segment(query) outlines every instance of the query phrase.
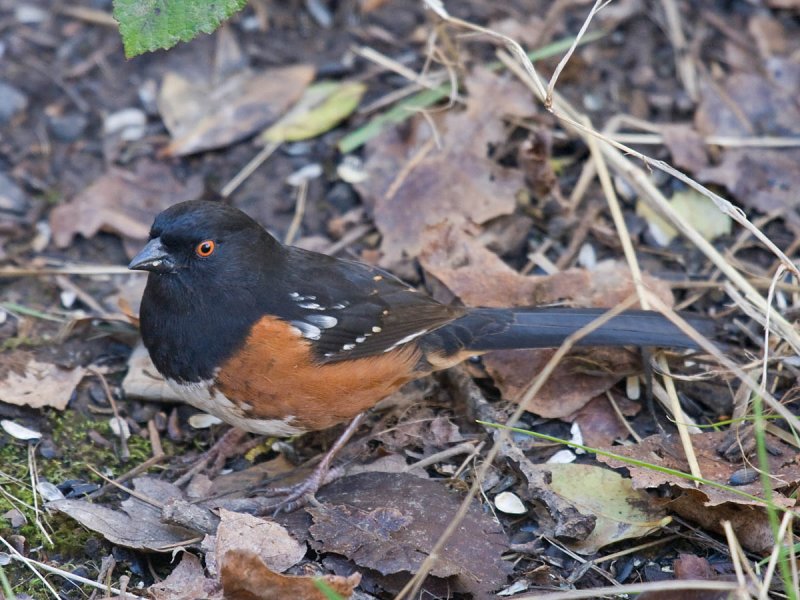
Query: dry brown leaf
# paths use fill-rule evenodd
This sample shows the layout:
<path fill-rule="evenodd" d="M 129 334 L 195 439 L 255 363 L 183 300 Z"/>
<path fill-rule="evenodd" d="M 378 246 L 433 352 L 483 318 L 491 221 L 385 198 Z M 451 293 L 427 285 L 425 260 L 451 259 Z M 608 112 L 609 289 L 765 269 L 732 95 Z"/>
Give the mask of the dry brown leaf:
<path fill-rule="evenodd" d="M 652 464 L 689 473 L 689 468 L 678 435 L 653 435 L 634 445 L 606 448 L 610 452 Z M 753 466 L 755 457 L 748 457 L 749 463 L 742 456 L 738 462 L 730 462 L 722 458 L 717 448 L 726 437 L 726 431 L 701 433 L 690 437 L 704 478 L 728 486 L 732 475 L 744 467 Z M 768 435 L 767 442 L 772 451 L 769 457 L 769 471 L 774 492 L 773 501 L 780 506 L 794 506 L 794 500 L 783 495 L 777 490 L 797 485 L 800 480 L 800 464 L 794 447 Z M 635 466 L 616 459 L 598 455 L 597 459 L 615 468 L 624 467 L 629 470 L 636 489 L 654 488 L 666 484 L 694 490 L 695 484 L 690 480 L 644 467 Z M 748 499 L 732 492 L 714 487 L 701 485 L 697 491 L 702 497 L 703 507 L 715 506 L 727 502 L 736 504 L 762 506 L 758 501 Z M 758 497 L 764 497 L 761 481 L 757 479 L 749 484 L 735 486 L 736 490 Z"/>
<path fill-rule="evenodd" d="M 140 159 L 133 172 L 112 168 L 69 202 L 57 206 L 51 211 L 50 220 L 54 243 L 61 248 L 67 247 L 77 233 L 89 238 L 101 231 L 116 233 L 125 239 L 128 255 L 132 257 L 140 248 L 141 241 L 146 239 L 154 217 L 160 212 L 175 203 L 199 198 L 203 191 L 203 184 L 200 175 L 190 177 L 185 183 L 176 179 L 168 165 Z"/>
<path fill-rule="evenodd" d="M 326 575 L 319 577 L 282 575 L 269 569 L 259 556 L 254 553 L 240 550 L 232 550 L 227 553 L 222 565 L 221 578 L 225 600 L 273 600 L 280 599 L 303 600 L 327 600 L 327 596 L 316 586 L 315 580 L 320 579 L 343 598 L 349 598 L 361 579 L 360 574 L 354 573 L 348 577 Z"/>
<path fill-rule="evenodd" d="M 796 90 L 792 85 L 794 81 L 785 81 L 779 77 L 767 78 L 759 74 L 736 72 L 729 77 L 722 86 L 712 85 L 706 82 L 700 82 L 701 100 L 695 115 L 695 128 L 704 135 L 724 135 L 728 136 L 747 135 L 797 135 L 800 131 L 800 108 L 796 102 Z"/>
<path fill-rule="evenodd" d="M 306 554 L 306 547 L 293 538 L 283 526 L 275 522 L 243 513 L 238 513 L 219 508 L 220 523 L 217 530 L 214 551 L 206 553 L 206 562 L 210 572 L 216 573 L 216 562 L 225 562 L 225 557 L 229 552 L 236 551 L 251 553 L 259 557 L 269 569 L 278 572 L 283 572 L 298 563 Z"/>
<path fill-rule="evenodd" d="M 730 502 L 726 502 L 712 506 L 706 506 L 704 491 L 687 489 L 668 505 L 668 509 L 684 518 L 697 524 L 705 530 L 713 531 L 724 537 L 723 521 L 729 521 L 741 544 L 748 550 L 763 555 L 768 554 L 773 548 L 775 541 L 766 511 L 758 507 Z"/>
<path fill-rule="evenodd" d="M 800 169 L 796 168 L 800 161 L 800 150 L 768 150 L 760 149 L 757 153 L 749 150 L 727 149 L 720 164 L 700 170 L 696 175 L 701 181 L 725 186 L 743 205 L 765 213 L 782 210 L 787 219 L 796 227 L 800 225 L 800 217 L 797 212 L 800 202 L 796 190 L 800 188 Z"/>
<path fill-rule="evenodd" d="M 515 271 L 480 243 L 470 229 L 449 223 L 443 223 L 425 230 L 423 239 L 424 247 L 419 257 L 421 265 L 467 305 L 497 307 L 520 306 L 537 306 L 562 302 L 579 307 L 612 307 L 628 298 L 635 291 L 627 265 L 610 261 L 600 262 L 593 271 L 572 269 L 548 276 L 525 276 Z M 669 305 L 673 302 L 669 285 L 644 273 L 644 285 Z"/>
<path fill-rule="evenodd" d="M 477 69 L 467 78 L 466 85 L 469 91 L 466 111 L 450 111 L 436 121 L 441 148 L 437 148 L 431 137 L 430 122 L 420 118 L 410 121 L 411 132 L 395 128 L 389 129 L 369 144 L 365 169 L 370 177 L 358 187 L 367 202 L 374 206 L 375 222 L 383 237 L 381 248 L 384 254 L 384 264 L 391 264 L 403 258 L 416 256 L 422 248 L 421 236 L 426 227 L 443 222 L 458 223 L 471 222 L 481 224 L 499 216 L 509 214 L 514 210 L 516 193 L 525 187 L 521 171 L 499 167 L 489 156 L 490 145 L 506 139 L 501 118 L 503 114 L 528 115 L 534 111 L 529 92 L 516 80 L 494 74 L 484 69 Z M 399 173 L 403 182 L 394 186 Z"/>
<path fill-rule="evenodd" d="M 115 510 L 84 500 L 63 499 L 48 503 L 47 507 L 68 515 L 90 530 L 99 533 L 112 543 L 135 549 L 159 552 L 169 552 L 174 548 L 196 538 L 196 533 L 183 528 L 161 523 L 161 510 L 134 497 L 131 497 L 121 503 L 122 511 Z M 148 477 L 138 477 L 133 480 L 134 489 L 141 494 L 163 505 L 170 499 L 183 497 L 181 491 L 171 483 Z"/>
<path fill-rule="evenodd" d="M 693 173 L 709 164 L 704 139 L 692 126 L 684 124 L 667 124 L 660 127 L 664 142 L 672 156 L 674 166 Z"/>
<path fill-rule="evenodd" d="M 695 114 L 695 128 L 704 135 L 747 136 L 788 136 L 800 134 L 800 108 L 795 99 L 800 70 L 795 62 L 774 58 L 768 62 L 769 76 L 752 73 L 736 72 L 720 85 L 701 82 L 701 101 Z M 765 213 L 786 208 L 786 215 L 795 227 L 800 226 L 800 217 L 795 213 L 799 203 L 795 191 L 800 186 L 797 165 L 800 160 L 800 150 L 738 149 L 724 149 L 720 163 L 701 170 L 695 176 L 705 183 L 714 183 L 725 186 L 742 204 Z"/>
<path fill-rule="evenodd" d="M 186 76 L 173 72 L 168 72 L 163 79 L 158 100 L 159 111 L 173 139 L 163 152 L 169 156 L 182 156 L 228 145 L 252 135 L 276 120 L 297 100 L 314 77 L 315 69 L 310 65 L 295 65 L 256 72 L 246 69 L 235 73 L 219 81 L 199 80 L 194 76 Z"/>
<path fill-rule="evenodd" d="M 673 564 L 675 578 L 679 580 L 707 580 L 711 581 L 726 580 L 734 580 L 734 577 L 721 577 L 704 557 L 687 554 L 680 554 Z M 726 591 L 696 590 L 685 589 L 677 590 L 649 592 L 638 595 L 636 600 L 728 600 L 732 595 Z"/>
<path fill-rule="evenodd" d="M 50 407 L 60 410 L 65 410 L 74 390 L 85 374 L 85 369 L 78 367 L 71 369 L 65 369 L 53 364 L 39 362 L 27 353 L 15 353 L 16 358 L 22 358 L 24 362 L 3 369 L 5 376 L 0 382 L 0 402 L 21 406 L 29 406 L 35 408 Z M 4 362 L 8 359 L 9 355 L 5 355 Z"/>
<path fill-rule="evenodd" d="M 205 577 L 204 571 L 199 559 L 195 556 L 188 552 L 183 552 L 181 561 L 166 579 L 155 583 L 147 590 L 154 600 L 196 600 L 200 598 L 207 600 L 222 600 L 222 596 L 218 589 L 220 587 L 215 582 Z"/>
<path fill-rule="evenodd" d="M 535 306 L 562 302 L 579 307 L 613 307 L 634 293 L 634 287 L 627 265 L 603 261 L 592 271 L 574 269 L 547 276 L 524 276 L 513 270 L 497 256 L 484 247 L 466 230 L 457 226 L 443 224 L 426 230 L 420 264 L 468 306 Z M 639 367 L 635 355 L 621 348 L 597 348 L 586 354 L 591 360 L 574 356 L 563 361 L 534 400 L 530 410 L 542 416 L 563 418 L 578 410 L 592 398 L 608 390 L 624 375 L 635 371 Z M 517 400 L 553 354 L 554 350 L 508 350 L 489 353 L 484 356 L 484 364 L 506 399 Z M 671 291 L 663 281 L 644 275 L 645 286 L 668 304 L 672 303 Z"/>
<path fill-rule="evenodd" d="M 309 530 L 320 550 L 344 555 L 361 567 L 375 570 L 385 575 L 409 575 L 417 570 L 456 512 L 461 500 L 438 481 L 422 479 L 409 474 L 367 472 L 342 479 L 324 488 L 317 497 L 325 503 L 320 507 L 305 509 L 315 520 Z M 470 593 L 477 597 L 485 597 L 505 584 L 511 565 L 500 557 L 507 547 L 506 535 L 495 521 L 473 504 L 462 523 L 441 551 L 431 574 L 438 577 L 447 577 L 452 590 Z"/>
<path fill-rule="evenodd" d="M 593 348 L 589 350 L 576 350 L 575 355 L 569 355 L 562 360 L 527 407 L 529 411 L 547 418 L 566 418 L 583 407 L 593 398 L 613 387 L 623 377 L 640 369 L 639 361 L 635 354 L 622 348 Z M 505 398 L 517 402 L 535 377 L 539 374 L 556 351 L 552 349 L 538 350 L 506 350 L 489 353 L 483 357 L 484 365 Z"/>

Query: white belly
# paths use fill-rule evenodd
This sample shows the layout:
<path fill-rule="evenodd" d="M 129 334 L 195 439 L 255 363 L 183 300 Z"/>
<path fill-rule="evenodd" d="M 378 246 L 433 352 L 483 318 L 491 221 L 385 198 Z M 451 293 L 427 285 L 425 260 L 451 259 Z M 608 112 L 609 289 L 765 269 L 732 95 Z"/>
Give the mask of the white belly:
<path fill-rule="evenodd" d="M 187 403 L 203 411 L 213 415 L 233 426 L 246 431 L 258 434 L 280 437 L 288 437 L 304 433 L 304 429 L 291 425 L 296 416 L 288 416 L 283 419 L 256 419 L 247 416 L 249 405 L 236 405 L 214 387 L 212 381 L 205 381 L 189 383 L 180 383 L 173 380 L 167 379 L 168 385 Z"/>

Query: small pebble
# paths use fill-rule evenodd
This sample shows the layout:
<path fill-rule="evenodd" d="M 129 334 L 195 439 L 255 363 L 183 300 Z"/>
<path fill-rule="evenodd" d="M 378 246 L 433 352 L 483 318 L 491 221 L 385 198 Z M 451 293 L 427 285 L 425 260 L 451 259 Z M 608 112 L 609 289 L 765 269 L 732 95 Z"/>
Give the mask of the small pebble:
<path fill-rule="evenodd" d="M 604 107 L 604 101 L 601 95 L 594 93 L 588 93 L 583 96 L 583 105 L 586 110 L 590 112 L 594 112 L 598 111 Z"/>
<path fill-rule="evenodd" d="M 58 450 L 55 445 L 51 439 L 46 438 L 41 441 L 37 447 L 37 451 L 41 457 L 45 459 L 50 460 L 57 458 L 59 454 Z"/>
<path fill-rule="evenodd" d="M 154 116 L 158 115 L 159 112 L 157 103 L 158 89 L 158 83 L 153 79 L 147 79 L 138 89 L 138 96 L 144 110 L 148 114 Z"/>
<path fill-rule="evenodd" d="M 112 417 L 109 421 L 109 425 L 113 433 L 118 437 L 125 440 L 129 439 L 131 434 L 129 426 L 126 420 L 120 417 Z"/>
<path fill-rule="evenodd" d="M 134 141 L 142 138 L 145 134 L 147 117 L 142 110 L 135 108 L 127 108 L 116 112 L 106 115 L 103 125 L 103 130 L 106 135 L 110 135 L 119 134 L 122 139 L 126 141 Z"/>
<path fill-rule="evenodd" d="M 28 203 L 23 191 L 13 180 L 1 173 L 0 174 L 0 211 L 5 211 L 22 215 L 26 213 L 28 209 Z M 0 123 L 2 123 L 2 108 L 0 105 Z"/>
<path fill-rule="evenodd" d="M 593 245 L 587 242 L 582 245 L 579 251 L 577 259 L 578 264 L 588 270 L 594 269 L 597 263 L 597 257 Z"/>
<path fill-rule="evenodd" d="M 312 143 L 305 141 L 299 141 L 301 142 L 288 143 L 282 145 L 282 152 L 289 156 L 295 157 L 308 155 L 312 149 Z"/>
<path fill-rule="evenodd" d="M 24 24 L 35 24 L 43 22 L 47 17 L 47 12 L 41 8 L 31 4 L 18 4 L 15 9 L 14 14 L 15 17 L 18 22 Z"/>
<path fill-rule="evenodd" d="M 95 381 L 90 384 L 89 389 L 89 396 L 92 402 L 100 406 L 109 406 L 109 402 L 104 389 L 100 383 Z"/>
<path fill-rule="evenodd" d="M 31 242 L 31 247 L 33 251 L 40 253 L 44 251 L 50 243 L 52 236 L 52 231 L 48 222 L 44 221 L 38 221 L 35 226 L 35 234 Z"/>
<path fill-rule="evenodd" d="M 66 115 L 49 117 L 47 123 L 49 131 L 56 140 L 63 142 L 72 142 L 80 138 L 84 132 L 88 124 L 87 118 L 80 114 L 70 114 Z"/>
<path fill-rule="evenodd" d="M 74 291 L 70 290 L 63 290 L 60 294 L 60 299 L 62 306 L 66 309 L 71 309 L 75 303 L 77 299 L 77 295 Z"/>
<path fill-rule="evenodd" d="M 306 183 L 321 176 L 323 172 L 322 166 L 318 163 L 311 163 L 294 172 L 287 177 L 286 181 L 290 186 L 297 187 L 304 183 Z"/>
<path fill-rule="evenodd" d="M 16 88 L 4 82 L 0 81 L 0 124 L 8 123 L 16 114 L 24 110 L 28 104 L 28 97 Z"/>
<path fill-rule="evenodd" d="M 326 202 L 334 208 L 340 213 L 345 213 L 358 205 L 358 197 L 352 186 L 345 182 L 337 181 L 331 187 L 326 196 Z"/>

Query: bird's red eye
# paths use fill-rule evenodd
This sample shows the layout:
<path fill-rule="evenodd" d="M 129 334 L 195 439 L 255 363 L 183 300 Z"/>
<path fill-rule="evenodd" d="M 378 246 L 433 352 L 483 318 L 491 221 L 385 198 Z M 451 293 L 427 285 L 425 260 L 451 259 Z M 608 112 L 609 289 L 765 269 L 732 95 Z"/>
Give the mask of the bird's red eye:
<path fill-rule="evenodd" d="M 204 258 L 212 255 L 215 250 L 216 246 L 214 240 L 206 240 L 196 245 L 195 251 L 197 255 Z"/>

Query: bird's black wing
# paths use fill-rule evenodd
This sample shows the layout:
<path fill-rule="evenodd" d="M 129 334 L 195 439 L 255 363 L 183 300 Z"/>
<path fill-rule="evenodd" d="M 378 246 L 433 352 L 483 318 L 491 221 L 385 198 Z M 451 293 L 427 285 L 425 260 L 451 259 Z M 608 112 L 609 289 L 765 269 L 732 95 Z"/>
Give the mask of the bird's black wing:
<path fill-rule="evenodd" d="M 395 349 L 450 322 L 465 313 L 464 309 L 444 305 L 379 268 L 352 261 L 338 259 L 289 247 L 287 256 L 290 266 L 286 272 L 291 274 L 286 281 L 276 282 L 277 293 L 285 296 L 278 307 L 272 307 L 272 312 L 291 323 L 312 343 L 317 359 L 324 363 L 376 355 Z"/>

